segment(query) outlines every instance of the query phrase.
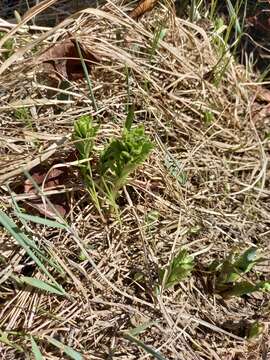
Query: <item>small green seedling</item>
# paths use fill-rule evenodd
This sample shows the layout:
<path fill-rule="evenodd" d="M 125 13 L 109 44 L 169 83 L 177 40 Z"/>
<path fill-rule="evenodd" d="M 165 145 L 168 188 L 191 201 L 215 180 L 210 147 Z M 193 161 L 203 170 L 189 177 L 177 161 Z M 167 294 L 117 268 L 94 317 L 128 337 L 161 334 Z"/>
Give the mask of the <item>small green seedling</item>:
<path fill-rule="evenodd" d="M 172 287 L 187 278 L 191 273 L 194 267 L 194 260 L 192 256 L 188 255 L 188 253 L 186 249 L 184 249 L 180 251 L 176 257 L 174 257 L 169 265 L 166 269 L 161 269 L 159 275 L 160 283 L 162 286 L 163 284 L 165 289 Z"/>
<path fill-rule="evenodd" d="M 78 151 L 79 155 L 79 167 L 85 183 L 90 193 L 91 197 L 100 213 L 101 213 L 99 202 L 99 195 L 106 195 L 111 205 L 116 209 L 115 201 L 118 196 L 121 189 L 127 182 L 128 176 L 146 159 L 153 147 L 153 145 L 145 134 L 142 126 L 131 129 L 132 120 L 128 118 L 128 125 L 124 129 L 121 139 L 112 139 L 108 146 L 105 148 L 99 157 L 98 167 L 95 168 L 96 179 L 95 180 L 90 161 L 94 148 L 95 137 L 97 133 L 98 127 L 93 125 L 93 119 L 88 116 L 83 116 L 76 121 L 74 127 L 73 140 Z"/>
<path fill-rule="evenodd" d="M 211 125 L 213 123 L 215 118 L 214 119 L 214 115 L 212 111 L 206 110 L 203 115 L 205 124 L 207 125 Z"/>
<path fill-rule="evenodd" d="M 233 296 L 241 296 L 252 293 L 256 291 L 270 291 L 270 282 L 266 281 L 258 282 L 254 284 L 247 280 L 240 280 L 247 274 L 251 271 L 256 264 L 263 261 L 263 259 L 257 257 L 257 248 L 251 247 L 241 255 L 233 253 L 226 259 L 222 263 L 214 262 L 210 265 L 209 270 L 215 273 L 216 278 L 215 287 L 215 291 L 225 298 Z"/>
<path fill-rule="evenodd" d="M 154 36 L 151 47 L 150 52 L 150 62 L 152 62 L 155 54 L 156 54 L 156 52 L 159 47 L 159 43 L 165 38 L 167 31 L 166 27 L 165 29 L 163 25 L 164 24 L 158 24 L 157 28 L 155 31 Z"/>
<path fill-rule="evenodd" d="M 259 337 L 262 333 L 264 329 L 264 326 L 260 323 L 257 321 L 256 321 L 251 324 L 250 325 L 248 329 L 247 335 L 247 339 L 251 341 Z"/>
<path fill-rule="evenodd" d="M 98 129 L 98 127 L 93 125 L 92 117 L 86 115 L 81 117 L 75 122 L 74 126 L 73 141 L 75 142 L 75 146 L 79 154 L 80 165 L 80 169 L 84 180 L 86 184 L 89 189 L 93 187 L 92 171 L 90 163 L 90 157 L 92 153 L 94 145 L 95 139 Z"/>
<path fill-rule="evenodd" d="M 93 125 L 93 120 L 91 116 L 85 115 L 86 116 L 82 116 L 75 122 L 74 126 L 74 130 L 73 139 L 75 141 L 75 145 L 79 153 L 80 160 L 89 159 L 90 156 L 92 152 L 94 145 L 95 138 L 98 130 L 98 127 Z"/>
<path fill-rule="evenodd" d="M 22 108 L 17 108 L 14 112 L 14 114 L 15 118 L 25 123 L 28 128 L 32 130 L 33 130 L 33 126 L 32 117 L 30 111 L 27 107 L 20 107 Z"/>
<path fill-rule="evenodd" d="M 124 129 L 121 139 L 113 139 L 105 149 L 101 155 L 100 162 L 100 173 L 102 178 L 102 182 L 105 190 L 110 199 L 114 202 L 119 195 L 119 191 L 127 182 L 128 177 L 132 172 L 136 170 L 138 166 L 144 162 L 153 148 L 153 145 L 145 134 L 143 126 L 139 126 L 130 130 Z"/>
<path fill-rule="evenodd" d="M 160 215 L 158 211 L 154 210 L 150 210 L 150 211 L 146 213 L 145 218 L 145 224 L 148 232 L 150 233 L 154 230 L 157 223 Z"/>
<path fill-rule="evenodd" d="M 73 137 L 72 138 L 75 144 L 75 146 L 79 154 L 79 167 L 85 184 L 92 200 L 101 215 L 101 212 L 98 195 L 95 182 L 93 176 L 90 158 L 92 154 L 94 146 L 96 135 L 98 130 L 98 126 L 93 126 L 93 117 L 86 115 L 82 116 L 75 122 L 74 127 Z"/>
<path fill-rule="evenodd" d="M 184 172 L 182 167 L 180 163 L 177 159 L 173 158 L 175 157 L 167 151 L 164 159 L 164 164 L 171 176 L 175 178 L 180 185 L 184 186 L 186 183 L 188 179 L 186 172 Z"/>
<path fill-rule="evenodd" d="M 7 60 L 14 52 L 13 47 L 14 49 L 14 39 L 10 38 L 4 42 L 3 46 L 3 50 L 2 55 L 4 60 Z M 5 33 L 4 32 L 0 32 L 0 39 L 4 37 L 5 35 Z"/>

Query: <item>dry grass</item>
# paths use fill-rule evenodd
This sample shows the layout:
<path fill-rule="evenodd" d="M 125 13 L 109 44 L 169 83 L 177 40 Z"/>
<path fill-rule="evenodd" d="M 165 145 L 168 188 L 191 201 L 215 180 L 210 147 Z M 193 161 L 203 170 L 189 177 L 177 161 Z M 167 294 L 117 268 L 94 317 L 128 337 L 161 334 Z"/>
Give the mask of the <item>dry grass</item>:
<path fill-rule="evenodd" d="M 66 186 L 72 208 L 67 218 L 72 230 L 67 232 L 31 224 L 23 229 L 51 254 L 64 271 L 64 275 L 54 275 L 71 297 L 66 298 L 35 291 L 29 287 L 17 287 L 9 275 L 26 275 L 44 279 L 43 275 L 12 238 L 1 228 L 0 329 L 11 332 L 9 345 L 0 343 L 1 359 L 26 359 L 32 350 L 28 334 L 35 336 L 45 359 L 67 358 L 47 343 L 46 336 L 52 336 L 82 353 L 85 359 L 145 359 L 150 357 L 142 349 L 122 337 L 123 331 L 148 323 L 149 327 L 139 335 L 140 341 L 157 349 L 167 359 L 266 359 L 269 354 L 269 296 L 257 294 L 225 301 L 212 294 L 206 278 L 205 266 L 215 259 L 222 259 L 233 249 L 242 249 L 254 244 L 265 254 L 269 254 L 270 191 L 269 186 L 269 138 L 265 137 L 267 118 L 253 121 L 254 85 L 250 76 L 231 59 L 218 87 L 206 75 L 219 60 L 218 52 L 211 43 L 211 29 L 205 30 L 184 20 L 177 19 L 164 7 L 159 7 L 137 23 L 124 14 L 127 8 L 109 4 L 101 10 L 88 9 L 67 20 L 46 34 L 18 32 L 15 38 L 17 51 L 9 60 L 0 80 L 1 152 L 0 175 L 1 209 L 13 217 L 10 189 L 23 180 L 22 165 L 30 169 L 44 159 L 50 163 L 66 164 L 72 173 Z M 132 178 L 119 199 L 121 223 L 112 215 L 104 225 L 78 178 L 76 168 L 66 162 L 67 155 L 74 147 L 70 139 L 74 121 L 82 114 L 92 114 L 101 125 L 98 137 L 99 146 L 111 136 L 120 134 L 126 117 L 125 106 L 127 100 L 126 67 L 130 68 L 129 89 L 136 112 L 136 123 L 142 123 L 155 144 L 155 149 L 149 159 Z M 67 31 L 77 36 L 83 44 L 102 59 L 91 74 L 98 113 L 92 107 L 86 83 L 69 83 L 69 99 L 57 99 L 60 89 L 53 90 L 38 82 L 34 74 L 35 50 L 65 38 Z M 153 290 L 159 268 L 167 263 L 183 246 L 196 256 L 196 273 L 179 285 L 156 296 Z M 257 318 L 264 326 L 264 334 L 253 342 L 244 340 L 246 325 Z M 168 32 L 150 59 L 154 34 L 162 18 Z M 30 120 L 26 123 L 16 117 L 16 108 L 29 108 Z M 140 273 L 144 279 L 140 284 L 134 280 L 134 273 Z M 150 227 L 148 218 L 154 211 L 157 217 Z M 86 249 L 85 259 L 79 259 L 82 249 Z M 205 120 L 208 113 L 213 117 L 210 123 Z M 24 352 L 16 351 L 16 345 L 22 346 Z M 265 266 L 261 274 L 269 275 Z"/>

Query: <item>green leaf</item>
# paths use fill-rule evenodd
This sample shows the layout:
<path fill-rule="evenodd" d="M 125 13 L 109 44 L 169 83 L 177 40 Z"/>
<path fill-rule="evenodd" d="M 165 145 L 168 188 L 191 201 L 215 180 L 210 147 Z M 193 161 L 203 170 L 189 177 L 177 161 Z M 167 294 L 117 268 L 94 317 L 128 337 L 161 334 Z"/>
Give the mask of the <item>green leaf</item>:
<path fill-rule="evenodd" d="M 156 225 L 160 215 L 158 211 L 154 210 L 150 210 L 150 211 L 146 213 L 145 218 L 145 222 L 147 227 L 150 232 L 155 228 L 155 224 Z"/>
<path fill-rule="evenodd" d="M 63 344 L 57 340 L 49 336 L 46 336 L 47 340 L 53 345 L 55 346 L 62 351 L 72 359 L 75 360 L 83 360 L 83 355 L 73 349 L 69 346 Z"/>
<path fill-rule="evenodd" d="M 254 292 L 259 290 L 258 286 L 256 285 L 254 285 L 247 281 L 240 281 L 242 282 L 238 282 L 234 285 L 229 286 L 225 287 L 224 291 L 221 291 L 220 294 L 222 297 L 226 298 L 234 296 L 240 297 L 244 295 L 250 294 Z"/>
<path fill-rule="evenodd" d="M 125 128 L 121 139 L 114 139 L 108 146 L 103 153 L 101 159 L 101 171 L 104 175 L 109 169 L 119 177 L 124 173 L 129 172 L 133 170 L 146 159 L 153 146 L 152 144 L 146 136 L 144 132 L 144 128 L 140 126 L 129 131 Z"/>
<path fill-rule="evenodd" d="M 56 228 L 63 229 L 67 230 L 67 226 L 56 221 L 51 220 L 37 216 L 30 215 L 28 214 L 23 214 L 25 213 L 14 211 L 15 215 L 22 219 L 47 226 Z"/>
<path fill-rule="evenodd" d="M 217 280 L 217 284 L 226 284 L 233 283 L 239 279 L 240 275 L 240 273 L 238 272 L 229 258 L 229 259 L 224 260 L 221 267 L 219 271 L 219 275 Z"/>
<path fill-rule="evenodd" d="M 31 286 L 50 293 L 60 295 L 64 295 L 62 291 L 57 286 L 35 278 L 31 277 L 22 276 L 18 278 L 19 281 L 27 284 Z"/>
<path fill-rule="evenodd" d="M 206 110 L 203 115 L 205 123 L 208 125 L 212 124 L 214 121 L 215 120 L 214 115 L 212 111 Z"/>
<path fill-rule="evenodd" d="M 265 292 L 270 292 L 270 281 L 262 281 L 264 282 L 259 282 L 257 285 L 258 289 L 259 289 Z"/>
<path fill-rule="evenodd" d="M 255 247 L 251 247 L 245 251 L 236 261 L 234 264 L 234 266 L 238 271 L 242 273 L 246 273 L 250 271 L 253 268 L 257 261 L 256 259 L 257 253 L 256 255 L 257 248 Z"/>
<path fill-rule="evenodd" d="M 17 226 L 4 212 L 0 211 L 0 224 L 2 224 L 5 228 L 14 238 L 18 243 L 34 261 L 41 270 L 47 275 L 57 288 L 61 291 L 61 295 L 67 295 L 65 291 L 56 281 L 38 257 L 33 250 L 34 249 L 35 251 L 36 247 L 35 242 L 31 239 L 18 228 Z"/>
<path fill-rule="evenodd" d="M 128 331 L 128 334 L 132 336 L 136 336 L 143 332 L 148 328 L 157 323 L 154 321 L 150 321 L 148 322 L 147 322 L 132 329 Z"/>
<path fill-rule="evenodd" d="M 97 134 L 98 128 L 97 126 L 93 126 L 92 120 L 93 120 L 91 116 L 86 115 L 81 117 L 75 122 L 74 127 L 73 139 L 75 142 L 75 146 L 80 154 L 80 158 L 81 160 L 89 158 L 94 146 L 94 142 L 96 134 Z"/>
<path fill-rule="evenodd" d="M 135 108 L 133 103 L 130 107 L 129 105 L 128 112 L 125 123 L 125 128 L 129 131 L 131 128 L 132 124 L 134 120 L 135 114 L 135 110 L 134 112 Z"/>
<path fill-rule="evenodd" d="M 172 261 L 167 270 L 168 270 L 167 275 L 165 270 L 161 270 L 160 273 L 160 284 L 163 284 L 164 280 L 164 276 L 166 276 L 165 283 L 165 288 L 169 288 L 180 282 L 186 278 L 190 275 L 194 267 L 194 261 L 193 257 L 189 256 L 186 249 L 182 249 L 178 254 Z"/>
<path fill-rule="evenodd" d="M 243 254 L 239 256 L 235 259 L 235 254 L 230 255 L 222 264 L 221 268 L 219 270 L 219 275 L 217 280 L 217 284 L 226 284 L 233 283 L 239 279 L 242 275 L 248 273 L 260 259 L 256 259 L 256 254 L 257 248 L 253 247 L 248 248 Z"/>
<path fill-rule="evenodd" d="M 7 345 L 15 349 L 20 352 L 24 352 L 23 348 L 15 343 L 14 341 L 10 341 L 8 338 L 9 332 L 3 331 L 0 329 L 0 343 L 6 344 Z M 13 333 L 14 335 L 14 332 Z"/>
<path fill-rule="evenodd" d="M 31 342 L 32 348 L 32 352 L 35 358 L 35 360 L 43 360 L 43 357 L 37 344 L 32 336 L 31 337 Z"/>
<path fill-rule="evenodd" d="M 151 355 L 155 358 L 159 360 L 166 360 L 157 350 L 143 343 L 143 342 L 136 338 L 128 334 L 123 334 L 123 337 L 129 341 L 136 344 L 138 346 L 145 350 L 147 353 Z"/>
<path fill-rule="evenodd" d="M 129 130 L 124 129 L 121 139 L 113 139 L 110 144 L 106 147 L 101 156 L 100 163 L 100 171 L 105 183 L 105 189 L 109 189 L 112 193 L 112 198 L 115 198 L 119 189 L 125 185 L 129 174 L 133 171 L 146 159 L 153 147 L 153 145 L 145 134 L 142 126 Z"/>
<path fill-rule="evenodd" d="M 262 332 L 264 328 L 257 320 L 250 325 L 249 331 L 248 329 L 248 334 L 247 336 L 248 340 L 253 340 L 253 339 L 258 337 Z"/>
<path fill-rule="evenodd" d="M 10 38 L 4 42 L 3 46 L 3 50 L 4 50 L 2 54 L 3 57 L 6 61 L 14 52 L 14 39 L 12 38 Z M 0 39 L 4 37 L 6 33 L 4 32 L 0 32 Z"/>
<path fill-rule="evenodd" d="M 167 150 L 164 160 L 164 164 L 171 176 L 175 178 L 178 182 L 181 185 L 185 185 L 187 181 L 187 175 L 183 170 L 181 165 L 178 160 L 174 158 L 172 154 L 170 154 Z"/>

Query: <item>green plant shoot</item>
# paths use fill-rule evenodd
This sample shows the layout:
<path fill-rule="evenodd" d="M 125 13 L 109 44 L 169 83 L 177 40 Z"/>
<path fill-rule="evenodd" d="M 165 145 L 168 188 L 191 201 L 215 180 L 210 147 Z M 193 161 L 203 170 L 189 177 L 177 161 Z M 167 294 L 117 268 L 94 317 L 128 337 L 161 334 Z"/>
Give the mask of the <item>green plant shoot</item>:
<path fill-rule="evenodd" d="M 10 38 L 8 40 L 7 39 L 3 45 L 3 50 L 4 50 L 2 55 L 5 61 L 6 60 L 14 53 L 14 39 Z M 0 39 L 2 39 L 3 38 L 5 34 L 4 32 L 0 32 Z"/>
<path fill-rule="evenodd" d="M 232 283 L 236 281 L 243 275 L 249 272 L 255 265 L 258 261 L 256 254 L 257 249 L 255 247 L 251 247 L 245 251 L 242 255 L 238 256 L 234 254 L 231 255 L 221 263 L 217 270 L 219 271 L 217 282 L 220 284 L 225 284 Z"/>
<path fill-rule="evenodd" d="M 242 255 L 232 254 L 226 259 L 220 263 L 216 262 L 211 265 L 209 269 L 210 271 L 214 271 L 216 275 L 216 283 L 215 288 L 216 292 L 225 298 L 233 296 L 241 296 L 253 293 L 253 292 L 257 291 L 270 292 L 270 281 L 262 281 L 255 283 L 245 280 L 240 281 L 244 274 L 248 274 L 253 268 L 256 264 L 263 261 L 263 259 L 257 257 L 257 248 L 253 247 L 249 247 Z"/>
<path fill-rule="evenodd" d="M 95 205 L 101 216 L 102 214 L 100 207 L 98 196 L 96 189 L 96 185 L 93 178 L 92 170 L 90 162 L 90 157 L 93 150 L 96 135 L 98 130 L 98 126 L 94 126 L 92 117 L 87 115 L 81 117 L 76 121 L 74 125 L 73 140 L 75 142 L 75 146 L 78 151 L 80 163 L 79 164 L 80 169 L 83 179 L 91 197 Z"/>
<path fill-rule="evenodd" d="M 177 284 L 186 278 L 190 275 L 194 267 L 194 260 L 192 256 L 188 255 L 188 253 L 186 249 L 182 249 L 178 254 L 171 262 L 169 266 L 165 269 L 160 270 L 159 276 L 160 280 L 160 284 L 164 284 L 164 289 L 169 288 Z"/>
<path fill-rule="evenodd" d="M 95 138 L 98 128 L 98 127 L 93 126 L 92 117 L 88 116 L 82 116 L 75 122 L 74 127 L 73 139 L 75 142 L 75 146 L 79 153 L 79 160 L 84 162 L 80 163 L 80 168 L 82 175 L 87 187 L 90 188 L 93 186 L 92 172 L 89 159 L 91 154 L 93 150 Z"/>
<path fill-rule="evenodd" d="M 135 170 L 148 156 L 153 147 L 153 145 L 145 134 L 144 128 L 141 126 L 130 130 L 124 129 L 123 131 L 122 138 L 118 139 L 113 139 L 101 155 L 100 164 L 100 170 L 103 184 L 107 193 L 113 201 L 117 198 L 120 189 L 126 184 L 129 174 Z"/>
<path fill-rule="evenodd" d="M 80 155 L 80 160 L 88 159 L 93 149 L 95 137 L 98 129 L 98 127 L 93 126 L 92 117 L 87 115 L 81 117 L 76 121 L 74 125 L 74 129 L 73 140 L 75 141 L 75 145 Z"/>

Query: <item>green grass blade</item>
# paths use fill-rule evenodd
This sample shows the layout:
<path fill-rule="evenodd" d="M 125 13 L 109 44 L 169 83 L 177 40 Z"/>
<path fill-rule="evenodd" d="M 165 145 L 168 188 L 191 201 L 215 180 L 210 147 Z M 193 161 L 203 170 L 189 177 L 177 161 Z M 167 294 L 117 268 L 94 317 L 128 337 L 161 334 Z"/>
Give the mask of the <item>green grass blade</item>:
<path fill-rule="evenodd" d="M 15 215 L 21 219 L 25 219 L 24 220 L 36 223 L 50 227 L 52 227 L 66 230 L 67 228 L 65 224 L 62 224 L 56 221 L 50 220 L 46 218 L 42 218 L 38 216 L 29 215 L 29 214 L 20 213 L 16 211 L 15 214 Z"/>
<path fill-rule="evenodd" d="M 257 286 L 250 283 L 251 282 L 246 281 L 242 281 L 237 283 L 231 288 L 229 288 L 222 292 L 221 295 L 225 298 L 236 296 L 236 297 L 240 297 L 244 295 L 247 295 L 259 290 Z"/>
<path fill-rule="evenodd" d="M 149 346 L 145 344 L 141 341 L 134 337 L 128 334 L 123 334 L 123 337 L 127 340 L 135 344 L 140 347 L 155 358 L 159 360 L 166 360 L 158 351 Z"/>
<path fill-rule="evenodd" d="M 37 265 L 52 281 L 62 293 L 62 295 L 67 295 L 65 291 L 57 282 L 54 278 L 49 272 L 40 260 L 35 254 L 32 250 L 30 245 L 28 244 L 34 243 L 28 237 L 28 236 L 23 233 L 17 226 L 4 212 L 0 211 L 0 224 L 2 224 L 5 228 L 14 238 L 18 243 L 21 247 L 22 246 L 27 253 Z"/>
<path fill-rule="evenodd" d="M 18 281 L 21 282 L 26 283 L 26 284 L 39 289 L 53 294 L 62 295 L 62 296 L 64 295 L 62 291 L 58 289 L 58 287 L 52 284 L 46 282 L 42 280 L 31 277 L 22 276 L 18 278 Z"/>
<path fill-rule="evenodd" d="M 159 46 L 160 41 L 162 41 L 166 35 L 167 31 L 167 29 L 163 28 L 163 24 L 159 24 L 154 35 L 154 36 L 152 44 L 150 51 L 150 62 L 152 61 L 155 54 Z"/>
<path fill-rule="evenodd" d="M 242 32 L 240 24 L 238 18 L 238 14 L 239 10 L 236 11 L 231 1 L 229 0 L 227 0 L 227 6 L 229 14 L 230 17 L 232 22 L 235 27 L 236 33 L 239 34 Z"/>
<path fill-rule="evenodd" d="M 25 239 L 28 245 L 34 250 L 35 250 L 36 256 L 38 253 L 39 258 L 43 260 L 47 263 L 51 265 L 59 274 L 64 275 L 65 273 L 63 270 L 54 260 L 46 258 L 40 247 L 39 249 L 33 241 L 28 242 L 28 240 L 27 238 Z M 15 213 L 20 219 L 20 220 L 25 227 L 27 226 L 27 221 L 17 214 L 21 214 L 25 215 L 20 211 L 20 209 L 16 201 L 13 196 L 11 191 L 10 190 L 13 200 L 13 204 L 16 210 Z M 44 246 L 42 247 L 46 250 Z"/>
<path fill-rule="evenodd" d="M 84 58 L 83 58 L 80 46 L 78 41 L 75 37 L 76 46 L 81 62 L 83 68 L 84 74 L 86 78 L 90 94 L 90 95 L 94 109 L 97 113 L 98 109 L 94 95 L 93 90 L 92 83 L 89 76 L 88 70 L 86 66 Z"/>
<path fill-rule="evenodd" d="M 125 123 L 125 128 L 128 130 L 130 130 L 133 122 L 134 121 L 135 111 L 134 112 L 135 108 L 133 103 L 129 108 L 128 111 L 128 112 Z"/>
<path fill-rule="evenodd" d="M 20 352 L 24 352 L 23 348 L 15 343 L 13 342 L 15 341 L 11 341 L 8 339 L 8 335 L 9 333 L 5 331 L 2 331 L 0 328 L 0 343 L 6 344 L 7 345 L 15 349 Z"/>
<path fill-rule="evenodd" d="M 38 346 L 33 337 L 31 337 L 32 352 L 35 358 L 35 360 L 43 360 L 43 357 Z"/>
<path fill-rule="evenodd" d="M 157 323 L 153 321 L 149 321 L 149 322 L 144 323 L 138 326 L 137 327 L 130 330 L 129 331 L 129 335 L 134 336 L 136 336 L 143 332 L 148 328 Z"/>
<path fill-rule="evenodd" d="M 83 360 L 83 356 L 81 354 L 70 347 L 66 345 L 63 344 L 57 340 L 49 336 L 46 336 L 47 340 L 53 345 L 62 351 L 72 359 L 75 360 Z"/>

